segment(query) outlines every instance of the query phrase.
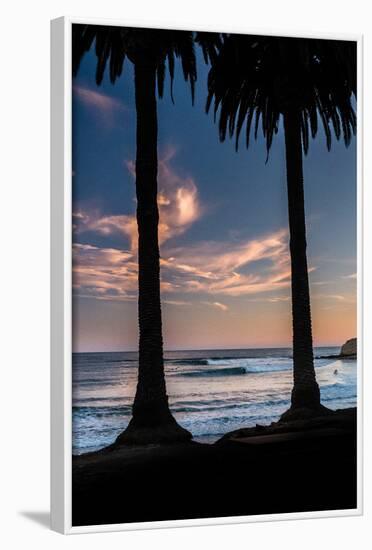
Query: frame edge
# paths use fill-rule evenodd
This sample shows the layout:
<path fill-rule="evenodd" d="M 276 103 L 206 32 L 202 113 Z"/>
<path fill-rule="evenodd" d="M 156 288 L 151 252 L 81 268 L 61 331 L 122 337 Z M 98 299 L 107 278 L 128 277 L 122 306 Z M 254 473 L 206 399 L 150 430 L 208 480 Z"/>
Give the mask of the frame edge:
<path fill-rule="evenodd" d="M 68 290 L 66 283 L 66 269 L 70 269 L 65 254 L 67 244 L 65 219 L 69 209 L 66 199 L 66 183 L 68 176 L 67 161 L 69 156 L 66 141 L 66 131 L 68 127 L 68 115 L 66 107 L 69 97 L 66 80 L 67 52 L 66 34 L 67 20 L 63 17 L 51 21 L 51 59 L 51 83 L 50 93 L 51 123 L 50 131 L 51 141 L 51 263 L 50 267 L 51 273 L 51 373 L 51 419 L 50 428 L 51 446 L 50 450 L 51 458 L 50 496 L 51 512 L 51 529 L 63 534 L 68 532 L 69 517 L 67 511 L 69 507 L 66 488 L 69 481 L 67 461 L 69 450 L 68 440 L 70 433 L 66 416 L 66 397 L 69 393 L 67 383 L 68 371 L 66 363 L 67 310 L 66 301 Z"/>

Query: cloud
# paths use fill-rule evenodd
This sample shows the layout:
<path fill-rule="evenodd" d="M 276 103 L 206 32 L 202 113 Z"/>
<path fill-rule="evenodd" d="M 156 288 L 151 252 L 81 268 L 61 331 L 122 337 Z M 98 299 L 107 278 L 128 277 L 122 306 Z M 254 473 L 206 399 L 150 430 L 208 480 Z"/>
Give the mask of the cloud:
<path fill-rule="evenodd" d="M 82 297 L 89 297 L 99 299 L 131 300 L 135 298 L 137 294 L 137 264 L 132 253 L 128 251 L 123 251 L 112 248 L 101 248 L 87 244 L 75 244 L 73 246 L 73 271 L 72 282 L 74 293 Z"/>
<path fill-rule="evenodd" d="M 356 298 L 355 295 L 351 294 L 314 294 L 312 299 L 321 300 L 329 300 L 337 302 L 351 303 L 355 303 Z"/>
<path fill-rule="evenodd" d="M 202 242 L 189 247 L 180 247 L 176 249 L 165 247 L 161 261 L 161 288 L 164 299 L 174 305 L 186 305 L 185 300 L 174 300 L 169 297 L 173 294 L 207 295 L 235 297 L 260 295 L 264 293 L 280 292 L 290 287 L 290 267 L 287 242 L 288 236 L 284 229 L 274 233 L 239 243 L 217 242 Z M 73 257 L 74 289 L 80 295 L 95 296 L 99 299 L 134 299 L 137 291 L 137 262 L 135 250 L 120 250 L 112 248 L 101 248 L 89 245 L 75 244 Z M 218 300 L 211 300 L 205 304 L 226 311 L 227 306 Z M 289 297 L 278 295 L 265 299 L 272 302 L 287 301 Z M 94 224 L 100 228 L 111 226 L 106 220 L 104 224 Z M 257 268 L 255 263 L 262 262 Z"/>
<path fill-rule="evenodd" d="M 116 234 L 120 234 L 128 238 L 130 243 L 130 247 L 132 251 L 136 251 L 138 238 L 137 229 L 137 224 L 135 216 L 125 215 L 102 216 L 98 211 L 86 212 L 80 210 L 72 213 L 73 221 L 72 225 L 75 235 L 90 232 L 94 232 L 103 236 L 108 236 Z"/>
<path fill-rule="evenodd" d="M 176 152 L 171 148 L 159 162 L 158 179 L 159 190 L 158 195 L 158 202 L 160 218 L 159 225 L 159 243 L 163 244 L 170 239 L 183 233 L 196 221 L 201 217 L 203 210 L 199 199 L 197 187 L 194 180 L 190 177 L 181 177 L 169 164 Z M 116 234 L 121 234 L 129 238 L 131 250 L 135 251 L 137 247 L 137 224 L 135 215 L 120 215 L 102 216 L 98 211 L 86 212 L 80 210 L 73 213 L 73 228 L 76 234 L 92 231 L 104 236 Z M 135 176 L 135 166 L 133 161 L 127 161 L 127 166 L 130 172 Z"/>
<path fill-rule="evenodd" d="M 204 210 L 201 205 L 196 184 L 193 178 L 188 176 L 182 176 L 172 167 L 171 162 L 176 153 L 175 148 L 169 148 L 158 161 L 158 203 L 160 216 L 159 231 L 159 242 L 161 244 L 176 236 L 178 236 L 185 232 L 188 228 L 202 216 Z M 135 162 L 131 160 L 126 162 L 126 166 L 135 179 Z"/>
<path fill-rule="evenodd" d="M 115 121 L 115 116 L 128 110 L 124 103 L 118 99 L 100 92 L 82 86 L 74 85 L 73 90 L 74 97 L 87 107 L 93 110 L 96 115 L 98 115 L 103 123 L 109 126 L 113 125 Z"/>
<path fill-rule="evenodd" d="M 191 302 L 188 302 L 180 300 L 168 300 L 166 299 L 162 301 L 162 303 L 177 306 L 190 306 L 191 304 Z"/>
<path fill-rule="evenodd" d="M 218 302 L 211 302 L 205 301 L 207 302 L 203 302 L 203 304 L 208 305 L 214 307 L 223 311 L 227 311 L 229 309 L 228 306 L 222 303 Z"/>
<path fill-rule="evenodd" d="M 313 298 L 320 299 L 326 299 L 338 301 L 345 301 L 345 296 L 341 295 L 331 294 L 319 294 L 321 295 L 317 295 Z"/>
<path fill-rule="evenodd" d="M 282 230 L 251 240 L 247 240 L 239 243 L 221 242 L 205 242 L 189 247 L 171 249 L 167 255 L 163 255 L 161 262 L 163 273 L 173 291 L 179 291 L 197 293 L 219 294 L 229 296 L 239 296 L 280 290 L 290 287 L 290 266 L 288 250 L 288 234 L 286 230 Z M 259 270 L 255 269 L 254 263 L 264 260 Z"/>
<path fill-rule="evenodd" d="M 352 273 L 352 274 L 345 276 L 342 277 L 345 279 L 357 279 L 357 273 Z"/>
<path fill-rule="evenodd" d="M 278 297 L 268 298 L 267 300 L 268 302 L 277 303 L 283 302 L 287 302 L 290 300 L 290 296 L 276 296 Z"/>
<path fill-rule="evenodd" d="M 159 238 L 161 245 L 161 286 L 163 298 L 173 305 L 181 305 L 182 300 L 169 299 L 172 294 L 210 295 L 214 297 L 205 304 L 226 311 L 227 306 L 216 298 L 220 296 L 236 297 L 260 295 L 264 293 L 274 293 L 267 297 L 274 302 L 286 299 L 281 297 L 283 290 L 290 288 L 290 264 L 288 248 L 288 231 L 284 229 L 252 238 L 217 241 L 202 241 L 186 246 L 174 246 L 172 239 L 188 230 L 206 212 L 200 202 L 196 183 L 192 177 L 182 175 L 171 166 L 176 150 L 170 147 L 159 161 L 159 187 L 158 200 L 160 217 L 159 228 Z M 137 223 L 134 215 L 103 215 L 99 212 L 78 210 L 73 215 L 74 236 L 92 232 L 103 237 L 118 235 L 126 239 L 123 243 L 123 249 L 91 247 L 87 245 L 74 245 L 74 282 L 76 291 L 81 295 L 95 295 L 100 299 L 104 298 L 133 299 L 136 293 L 137 275 Z M 135 172 L 134 162 L 129 160 L 126 164 L 133 177 Z"/>

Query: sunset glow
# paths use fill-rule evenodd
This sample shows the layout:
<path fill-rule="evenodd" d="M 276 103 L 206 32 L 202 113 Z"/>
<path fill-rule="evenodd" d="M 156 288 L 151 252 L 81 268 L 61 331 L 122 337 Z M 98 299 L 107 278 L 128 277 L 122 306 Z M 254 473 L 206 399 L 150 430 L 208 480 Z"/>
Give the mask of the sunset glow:
<path fill-rule="evenodd" d="M 267 166 L 261 140 L 248 152 L 243 149 L 237 154 L 229 143 L 220 144 L 213 123 L 204 117 L 202 99 L 197 97 L 195 108 L 187 101 L 177 103 L 177 112 L 169 99 L 159 100 L 160 124 L 158 176 L 159 236 L 161 259 L 161 284 L 165 348 L 171 349 L 291 346 L 291 303 L 289 243 L 282 136 L 277 137 Z M 131 89 L 131 76 L 127 71 L 122 87 L 115 88 L 107 82 L 98 89 L 82 64 L 82 77 L 74 84 L 74 139 L 79 145 L 79 159 L 74 162 L 73 273 L 75 339 L 74 349 L 82 351 L 124 350 L 137 348 L 137 236 L 134 157 L 135 125 L 133 96 L 122 90 Z M 352 168 L 356 150 L 334 149 L 328 154 L 320 138 L 311 145 L 309 157 L 305 161 L 308 226 L 308 255 L 315 345 L 339 344 L 356 333 L 355 193 L 355 174 Z M 199 87 L 204 86 L 206 74 L 201 70 Z M 337 190 L 339 205 L 333 205 L 332 195 Z M 173 119 L 175 115 L 178 121 L 177 132 Z M 95 132 L 88 131 L 93 124 Z"/>

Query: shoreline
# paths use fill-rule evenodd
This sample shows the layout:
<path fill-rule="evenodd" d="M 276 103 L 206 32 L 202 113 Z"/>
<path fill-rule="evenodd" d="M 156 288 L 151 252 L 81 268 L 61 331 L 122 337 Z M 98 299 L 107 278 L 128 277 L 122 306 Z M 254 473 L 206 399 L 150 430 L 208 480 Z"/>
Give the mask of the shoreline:
<path fill-rule="evenodd" d="M 352 360 L 356 361 L 357 359 L 357 354 L 339 354 L 337 355 L 332 355 L 318 356 L 314 358 L 317 359 L 337 359 L 348 360 Z"/>
<path fill-rule="evenodd" d="M 193 433 L 195 440 L 204 443 L 213 443 L 226 433 L 244 426 L 253 426 L 257 424 L 268 424 L 278 419 L 283 410 L 289 407 L 290 394 L 292 387 L 292 360 L 279 350 L 255 352 L 242 351 L 234 355 L 230 350 L 219 354 L 215 349 L 202 355 L 198 352 L 173 356 L 166 366 L 166 377 L 171 410 L 181 425 Z M 130 421 L 137 380 L 138 366 L 131 356 L 127 362 L 124 356 L 103 355 L 91 358 L 74 359 L 73 400 L 73 454 L 81 454 L 101 449 L 111 444 Z M 333 409 L 356 406 L 356 364 L 354 360 L 331 359 L 314 360 L 323 402 Z M 337 355 L 339 348 L 315 350 L 316 355 Z M 225 391 L 224 381 L 228 384 L 229 392 Z"/>
<path fill-rule="evenodd" d="M 329 417 L 241 429 L 227 434 L 213 444 L 192 442 L 180 445 L 153 445 L 138 447 L 110 446 L 99 451 L 73 456 L 72 474 L 73 508 L 73 525 L 89 525 L 252 515 L 356 508 L 356 408 L 338 410 Z"/>

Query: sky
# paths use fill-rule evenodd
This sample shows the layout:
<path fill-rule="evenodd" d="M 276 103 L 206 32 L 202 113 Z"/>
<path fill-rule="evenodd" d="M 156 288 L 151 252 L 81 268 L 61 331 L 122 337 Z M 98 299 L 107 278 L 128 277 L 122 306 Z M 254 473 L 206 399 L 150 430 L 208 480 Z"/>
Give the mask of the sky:
<path fill-rule="evenodd" d="M 158 200 L 160 215 L 159 233 L 161 262 L 161 284 L 164 349 L 209 349 L 287 347 L 291 345 L 290 273 L 284 139 L 282 126 L 275 138 L 267 164 L 265 144 L 262 134 L 246 148 L 242 145 L 236 153 L 233 139 L 220 144 L 213 116 L 205 113 L 206 83 L 208 69 L 198 51 L 198 76 L 194 107 L 189 90 L 178 65 L 175 72 L 174 105 L 170 98 L 168 79 L 165 84 L 164 98 L 158 100 L 159 141 Z M 133 68 L 129 61 L 125 63 L 122 77 L 112 86 L 106 75 L 101 86 L 95 84 L 95 56 L 90 51 L 82 61 L 78 75 L 73 79 L 73 351 L 117 351 L 136 350 L 138 341 L 135 194 L 135 118 Z M 314 345 L 339 345 L 356 333 L 356 139 L 348 148 L 334 139 L 331 152 L 327 152 L 324 136 L 319 132 L 304 160 L 305 203 L 306 207 L 309 275 L 310 279 Z"/>

